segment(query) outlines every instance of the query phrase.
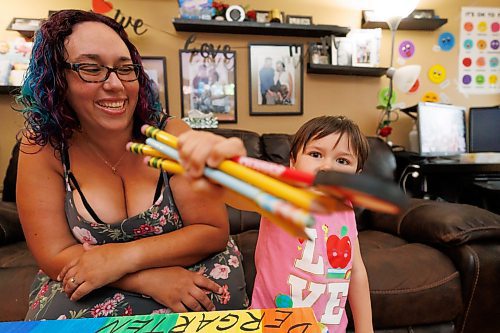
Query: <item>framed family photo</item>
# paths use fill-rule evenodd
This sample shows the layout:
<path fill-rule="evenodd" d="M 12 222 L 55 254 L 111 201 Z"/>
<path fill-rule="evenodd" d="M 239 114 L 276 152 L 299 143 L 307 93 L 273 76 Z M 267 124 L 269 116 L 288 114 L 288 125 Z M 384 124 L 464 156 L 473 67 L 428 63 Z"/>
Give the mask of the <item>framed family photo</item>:
<path fill-rule="evenodd" d="M 157 87 L 161 103 L 164 111 L 168 110 L 168 95 L 166 73 L 166 57 L 160 56 L 142 56 L 142 62 L 144 69 L 149 77 L 154 81 Z"/>
<path fill-rule="evenodd" d="M 255 10 L 256 14 L 256 22 L 263 23 L 269 23 L 270 21 L 270 11 L 268 10 Z M 276 18 L 280 20 L 280 23 L 284 23 L 286 17 L 284 12 L 282 10 Z"/>
<path fill-rule="evenodd" d="M 312 25 L 312 16 L 308 16 L 292 15 L 287 15 L 286 18 L 286 23 L 290 24 L 307 25 Z"/>
<path fill-rule="evenodd" d="M 181 116 L 185 117 L 189 116 L 189 111 L 196 110 L 206 114 L 212 113 L 213 117 L 216 117 L 219 123 L 237 123 L 236 74 L 236 53 L 232 51 L 217 52 L 215 55 L 209 54 L 203 54 L 194 50 L 180 50 L 181 78 Z"/>
<path fill-rule="evenodd" d="M 382 35 L 380 27 L 373 29 L 351 29 L 347 36 L 351 40 L 352 50 L 352 66 L 369 67 L 377 67 L 379 63 L 380 51 L 380 43 Z"/>
<path fill-rule="evenodd" d="M 303 112 L 303 46 L 300 44 L 253 44 L 249 44 L 250 84 L 250 115 L 301 115 Z"/>

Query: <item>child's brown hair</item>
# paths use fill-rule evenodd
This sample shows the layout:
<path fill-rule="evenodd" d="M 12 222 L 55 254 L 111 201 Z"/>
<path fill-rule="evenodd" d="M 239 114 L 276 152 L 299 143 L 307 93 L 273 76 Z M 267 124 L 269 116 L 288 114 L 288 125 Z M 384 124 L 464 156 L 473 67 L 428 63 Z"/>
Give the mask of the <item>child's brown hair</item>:
<path fill-rule="evenodd" d="M 304 150 L 306 145 L 312 140 L 316 139 L 320 139 L 333 133 L 339 133 L 339 139 L 345 134 L 347 134 L 349 139 L 349 146 L 352 145 L 352 149 L 358 160 L 356 172 L 361 170 L 368 156 L 369 151 L 369 147 L 367 139 L 361 132 L 358 126 L 351 120 L 343 116 L 321 116 L 312 119 L 303 124 L 292 138 L 291 149 L 291 158 L 296 161 L 300 149 Z"/>

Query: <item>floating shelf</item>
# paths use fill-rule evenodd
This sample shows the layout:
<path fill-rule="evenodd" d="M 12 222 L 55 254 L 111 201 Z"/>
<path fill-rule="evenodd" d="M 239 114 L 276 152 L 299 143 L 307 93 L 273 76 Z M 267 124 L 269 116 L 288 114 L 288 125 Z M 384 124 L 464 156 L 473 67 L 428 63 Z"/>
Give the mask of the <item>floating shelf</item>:
<path fill-rule="evenodd" d="M 177 32 L 196 32 L 213 33 L 236 34 L 270 35 L 281 36 L 312 37 L 321 37 L 329 35 L 334 35 L 340 37 L 346 36 L 350 29 L 346 27 L 342 27 L 334 25 L 302 25 L 279 23 L 264 23 L 249 21 L 238 22 L 207 20 L 184 19 L 175 18 L 172 22 Z"/>
<path fill-rule="evenodd" d="M 367 67 L 347 66 L 343 66 L 320 64 L 315 64 L 307 63 L 307 73 L 316 74 L 327 74 L 340 75 L 363 76 L 380 77 L 386 74 L 388 68 L 378 67 Z"/>
<path fill-rule="evenodd" d="M 6 29 L 6 30 L 17 31 L 27 39 L 31 39 L 39 28 L 41 23 L 42 19 L 28 18 L 13 18 Z"/>
<path fill-rule="evenodd" d="M 437 29 L 443 25 L 447 23 L 448 19 L 434 18 L 421 18 L 417 19 L 411 18 L 405 18 L 401 20 L 397 30 L 423 30 L 432 31 Z M 362 28 L 376 28 L 389 29 L 387 22 L 371 21 L 365 21 L 363 18 L 362 23 Z"/>

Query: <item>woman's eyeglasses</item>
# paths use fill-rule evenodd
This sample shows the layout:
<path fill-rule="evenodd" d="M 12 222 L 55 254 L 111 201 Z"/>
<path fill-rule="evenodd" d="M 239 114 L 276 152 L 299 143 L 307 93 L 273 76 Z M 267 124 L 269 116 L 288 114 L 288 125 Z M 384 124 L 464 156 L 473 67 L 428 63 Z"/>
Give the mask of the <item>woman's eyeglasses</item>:
<path fill-rule="evenodd" d="M 79 77 L 85 82 L 94 83 L 103 82 L 107 80 L 112 72 L 114 72 L 120 80 L 126 82 L 130 82 L 134 81 L 138 79 L 140 70 L 142 66 L 138 64 L 130 64 L 124 65 L 117 67 L 109 67 L 96 64 L 84 63 L 71 63 L 65 62 L 65 68 L 72 70 L 78 73 Z"/>

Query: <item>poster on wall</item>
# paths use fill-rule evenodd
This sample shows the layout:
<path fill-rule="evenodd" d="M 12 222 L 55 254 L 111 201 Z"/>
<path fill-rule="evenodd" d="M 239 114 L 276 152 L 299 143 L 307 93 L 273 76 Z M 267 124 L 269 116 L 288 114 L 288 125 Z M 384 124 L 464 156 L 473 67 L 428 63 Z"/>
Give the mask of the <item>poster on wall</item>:
<path fill-rule="evenodd" d="M 474 7 L 462 7 L 460 33 L 459 68 L 459 89 L 461 93 L 470 94 L 496 94 L 500 93 L 500 83 L 498 82 L 500 74 L 499 60 L 500 52 L 499 45 L 500 47 L 500 8 Z"/>

